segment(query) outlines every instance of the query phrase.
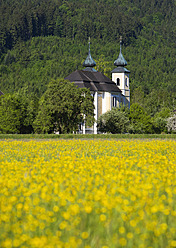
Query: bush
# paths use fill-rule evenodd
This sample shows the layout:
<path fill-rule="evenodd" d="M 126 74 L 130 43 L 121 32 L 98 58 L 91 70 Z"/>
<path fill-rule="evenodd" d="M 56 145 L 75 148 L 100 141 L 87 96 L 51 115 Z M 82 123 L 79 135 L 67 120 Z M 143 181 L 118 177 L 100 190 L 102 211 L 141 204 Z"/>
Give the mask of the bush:
<path fill-rule="evenodd" d="M 99 132 L 106 133 L 113 133 L 111 134 L 120 133 L 124 133 L 128 132 L 130 122 L 127 113 L 119 108 L 113 108 L 113 109 L 105 113 L 99 117 L 97 122 L 98 130 Z"/>

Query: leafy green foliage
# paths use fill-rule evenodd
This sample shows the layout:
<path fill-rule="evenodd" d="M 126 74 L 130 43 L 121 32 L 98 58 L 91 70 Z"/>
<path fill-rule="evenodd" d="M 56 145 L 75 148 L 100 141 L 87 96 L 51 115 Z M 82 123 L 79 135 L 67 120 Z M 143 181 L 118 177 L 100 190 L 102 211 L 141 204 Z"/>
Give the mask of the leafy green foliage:
<path fill-rule="evenodd" d="M 54 80 L 50 82 L 46 91 L 41 98 L 39 102 L 39 109 L 38 114 L 34 123 L 35 132 L 40 133 L 51 133 L 55 132 L 64 133 L 70 133 L 78 130 L 78 125 L 85 120 L 88 125 L 92 125 L 94 121 L 93 114 L 94 107 L 93 103 L 93 99 L 90 93 L 86 88 L 82 90 L 78 88 L 72 83 L 66 81 L 62 79 L 57 79 L 59 80 Z"/>
<path fill-rule="evenodd" d="M 9 95 L 2 95 L 0 98 L 0 132 L 3 133 L 20 133 L 21 123 L 21 118 L 23 114 L 24 109 L 23 108 L 21 105 L 20 101 L 17 98 L 17 97 Z"/>
<path fill-rule="evenodd" d="M 157 112 L 153 118 L 153 122 L 154 128 L 155 133 L 167 133 L 167 121 L 171 114 L 171 112 L 170 108 L 163 107 L 159 112 Z"/>
<path fill-rule="evenodd" d="M 135 103 L 133 104 L 132 104 L 130 108 L 130 112 L 129 116 L 132 127 L 130 131 L 130 132 L 135 133 L 152 133 L 154 132 L 153 128 L 152 119 L 144 110 L 139 104 Z"/>
<path fill-rule="evenodd" d="M 150 117 L 144 110 L 144 108 L 137 103 L 131 105 L 130 110 L 124 106 L 121 106 L 121 108 L 114 108 L 110 111 L 107 112 L 99 117 L 98 122 L 98 130 L 101 132 L 107 133 L 109 132 L 113 134 L 118 133 L 126 133 L 126 132 L 135 134 L 139 133 L 140 134 L 147 134 L 156 133 L 167 132 L 166 126 L 167 122 L 167 117 L 170 113 L 169 109 L 164 108 L 160 113 L 156 114 L 155 118 Z"/>
<path fill-rule="evenodd" d="M 111 134 L 120 133 L 124 133 L 128 132 L 129 124 L 129 119 L 126 112 L 122 110 L 120 109 L 122 108 L 113 108 L 112 110 L 108 111 L 100 116 L 97 122 L 98 130 L 99 132 L 108 133 L 113 133 Z"/>
<path fill-rule="evenodd" d="M 15 94 L 10 94 L 2 95 L 0 98 L 0 133 L 29 133 L 33 133 L 33 122 L 35 118 L 35 116 L 37 112 L 37 99 L 36 99 L 31 96 L 27 95 L 26 89 L 22 88 L 24 89 L 20 90 Z"/>

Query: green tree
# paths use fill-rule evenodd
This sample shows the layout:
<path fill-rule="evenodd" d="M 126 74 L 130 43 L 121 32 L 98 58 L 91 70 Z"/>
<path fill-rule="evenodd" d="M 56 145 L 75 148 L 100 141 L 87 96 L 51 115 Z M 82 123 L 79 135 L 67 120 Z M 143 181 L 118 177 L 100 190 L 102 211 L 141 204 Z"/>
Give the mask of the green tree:
<path fill-rule="evenodd" d="M 155 114 L 159 113 L 162 109 L 167 108 L 173 109 L 173 104 L 174 94 L 172 97 L 171 92 L 169 92 L 165 89 L 154 89 L 150 94 L 145 97 L 144 105 L 142 106 L 145 108 L 146 112 L 152 116 L 155 116 Z"/>
<path fill-rule="evenodd" d="M 32 97 L 28 97 L 25 95 L 23 89 L 22 91 L 15 94 L 10 94 L 2 95 L 0 98 L 0 132 L 3 133 L 32 133 L 33 131 L 33 123 L 37 109 L 37 107 L 36 100 L 32 99 Z"/>
<path fill-rule="evenodd" d="M 139 88 L 135 88 L 131 97 L 131 102 L 133 103 L 137 103 L 142 106 L 143 106 L 144 102 L 144 93 L 141 86 L 137 87 Z"/>
<path fill-rule="evenodd" d="M 112 108 L 112 110 L 108 111 L 100 116 L 98 119 L 97 124 L 99 133 L 100 132 L 107 133 L 107 132 L 115 134 L 116 133 L 123 133 L 128 132 L 130 121 L 129 123 L 128 113 L 123 110 L 120 109 L 122 108 Z"/>
<path fill-rule="evenodd" d="M 156 113 L 153 119 L 153 122 L 155 133 L 158 133 L 167 132 L 167 121 L 170 116 L 171 112 L 169 108 L 164 107 L 159 111 L 161 112 Z"/>
<path fill-rule="evenodd" d="M 6 94 L 8 95 L 2 95 L 0 98 L 0 132 L 3 133 L 20 133 L 20 130 L 22 126 L 23 119 L 24 113 L 24 107 L 21 103 L 19 99 L 14 95 Z"/>
<path fill-rule="evenodd" d="M 94 109 L 93 98 L 90 93 L 89 89 L 83 89 L 77 88 L 74 84 L 62 79 L 54 80 L 50 82 L 46 91 L 41 98 L 39 102 L 39 109 L 38 114 L 34 122 L 34 126 L 35 132 L 40 133 L 51 133 L 57 131 L 60 133 L 69 133 L 78 130 L 78 126 L 81 122 L 86 121 L 87 125 L 92 125 L 94 121 L 94 113 L 93 115 Z"/>
<path fill-rule="evenodd" d="M 144 108 L 137 103 L 133 103 L 130 108 L 130 112 L 129 116 L 131 125 L 131 132 L 134 133 L 152 133 L 154 132 L 153 128 L 152 119 L 149 115 L 148 116 L 144 110 Z"/>
<path fill-rule="evenodd" d="M 33 133 L 34 131 L 33 127 L 33 123 L 35 119 L 36 115 L 38 111 L 38 98 L 32 94 L 29 93 L 29 88 L 27 87 L 23 87 L 23 88 L 19 90 L 16 94 L 17 99 L 21 102 L 21 105 L 23 108 L 24 109 L 23 114 L 22 124 L 20 129 L 20 133 Z"/>

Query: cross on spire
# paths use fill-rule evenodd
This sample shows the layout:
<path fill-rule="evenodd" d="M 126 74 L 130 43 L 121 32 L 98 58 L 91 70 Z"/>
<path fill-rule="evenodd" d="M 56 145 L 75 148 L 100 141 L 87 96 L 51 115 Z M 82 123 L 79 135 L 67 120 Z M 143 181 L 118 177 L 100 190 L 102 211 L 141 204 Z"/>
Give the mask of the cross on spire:
<path fill-rule="evenodd" d="M 117 60 L 114 61 L 114 65 L 117 66 L 126 66 L 127 64 L 127 63 L 122 54 L 122 36 L 120 36 L 120 52 L 118 57 Z"/>
<path fill-rule="evenodd" d="M 89 54 L 90 52 L 90 36 L 89 39 L 89 43 L 88 41 L 89 47 Z"/>
<path fill-rule="evenodd" d="M 122 36 L 120 36 L 120 53 L 121 51 L 122 40 Z"/>
<path fill-rule="evenodd" d="M 85 69 L 92 67 L 93 67 L 97 64 L 96 63 L 93 59 L 91 55 L 90 48 L 90 36 L 89 39 L 89 43 L 88 41 L 89 47 L 88 55 L 86 59 L 83 63 L 83 66 L 87 68 Z M 94 70 L 95 72 L 95 69 L 91 69 Z"/>

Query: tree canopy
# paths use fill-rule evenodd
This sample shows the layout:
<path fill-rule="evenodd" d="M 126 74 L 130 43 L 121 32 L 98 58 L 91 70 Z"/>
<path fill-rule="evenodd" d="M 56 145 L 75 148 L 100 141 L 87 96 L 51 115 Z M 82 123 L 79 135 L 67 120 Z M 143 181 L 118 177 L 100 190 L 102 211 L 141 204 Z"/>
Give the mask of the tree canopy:
<path fill-rule="evenodd" d="M 108 133 L 110 133 L 109 132 L 113 134 L 118 133 L 125 133 L 129 131 L 129 125 L 130 123 L 128 115 L 128 110 L 124 111 L 126 109 L 122 108 L 112 108 L 112 110 L 108 111 L 100 116 L 97 123 L 99 132 Z"/>
<path fill-rule="evenodd" d="M 37 111 L 36 100 L 31 96 L 24 95 L 24 91 L 19 92 L 15 94 L 11 94 L 1 95 L 0 98 L 0 133 L 31 133 L 34 131 L 33 128 L 33 123 Z"/>
<path fill-rule="evenodd" d="M 94 121 L 94 109 L 93 98 L 90 93 L 89 89 L 83 89 L 77 88 L 74 84 L 69 82 L 62 79 L 57 79 L 59 80 L 54 80 L 49 83 L 46 91 L 41 98 L 39 102 L 39 109 L 38 114 L 34 122 L 34 126 L 35 132 L 40 133 L 50 133 L 54 132 L 65 133 L 70 133 L 74 131 L 78 131 L 78 127 L 80 123 L 84 122 L 88 125 L 92 125 Z"/>

